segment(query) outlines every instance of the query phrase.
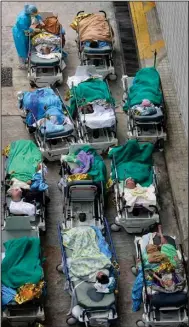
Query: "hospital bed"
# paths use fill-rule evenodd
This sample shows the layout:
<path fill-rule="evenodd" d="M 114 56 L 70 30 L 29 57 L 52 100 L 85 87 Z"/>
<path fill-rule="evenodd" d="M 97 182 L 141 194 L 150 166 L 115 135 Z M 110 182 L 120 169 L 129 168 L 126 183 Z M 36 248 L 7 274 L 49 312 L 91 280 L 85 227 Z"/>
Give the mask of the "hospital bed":
<path fill-rule="evenodd" d="M 130 99 L 131 89 L 134 95 L 134 89 L 137 85 L 135 82 L 136 77 L 129 77 L 125 75 L 122 78 L 124 94 L 124 98 L 123 99 L 126 104 L 127 101 L 129 108 L 125 112 L 127 115 L 127 120 L 128 130 L 127 135 L 129 139 L 136 139 L 142 142 L 151 142 L 156 145 L 159 150 L 163 150 L 164 146 L 164 142 L 167 140 L 166 125 L 166 111 L 162 88 L 160 79 L 159 82 L 159 91 L 154 89 L 154 93 L 161 92 L 162 96 L 162 100 L 157 103 L 154 103 L 156 111 L 156 113 L 148 115 L 142 115 L 136 114 L 136 112 L 133 108 L 137 107 L 140 103 L 133 102 L 133 99 Z M 140 82 L 144 92 L 150 96 L 153 96 L 153 94 L 150 95 L 149 86 L 149 80 L 151 77 L 146 77 L 145 84 Z M 156 54 L 155 52 L 154 67 L 147 68 L 147 69 L 155 72 L 159 75 L 155 68 Z M 139 88 L 135 93 L 135 99 L 138 95 L 136 92 L 140 92 Z M 142 73 L 143 69 L 142 69 L 136 74 Z M 132 101 L 134 105 L 129 106 Z M 137 83 L 139 83 L 139 78 L 138 76 Z M 141 102 L 145 99 L 141 98 Z"/>
<path fill-rule="evenodd" d="M 90 42 L 81 42 L 79 25 L 78 23 L 77 36 L 77 41 L 79 58 L 81 62 L 81 65 L 95 65 L 98 73 L 104 77 L 102 78 L 108 78 L 113 81 L 117 79 L 117 75 L 115 74 L 115 70 L 113 58 L 114 46 L 114 38 L 111 26 L 105 12 L 101 10 L 101 11 L 98 12 L 103 15 L 104 15 L 104 21 L 108 23 L 110 33 L 111 37 L 111 42 L 102 42 L 100 43 L 104 46 L 98 46 L 97 48 L 93 48 L 90 46 Z M 78 12 L 76 17 L 80 15 L 86 13 L 83 11 L 79 11 L 81 12 Z"/>
<path fill-rule="evenodd" d="M 7 222 L 10 220 L 15 220 L 16 225 L 17 219 L 21 219 L 21 217 L 29 219 L 32 228 L 40 230 L 40 234 L 44 234 L 46 231 L 46 211 L 48 200 L 48 190 L 41 191 L 37 191 L 33 192 L 29 189 L 23 189 L 21 186 L 22 194 L 22 202 L 26 195 L 30 199 L 29 204 L 33 204 L 35 207 L 35 212 L 29 215 L 18 213 L 19 214 L 11 213 L 14 211 L 19 212 L 18 207 L 13 210 L 10 208 L 11 204 L 11 195 L 8 191 L 12 186 L 11 182 L 10 177 L 7 173 L 8 158 L 3 158 L 3 175 L 2 188 L 3 216 L 3 220 L 1 223 L 2 226 L 6 227 Z M 44 164 L 42 162 L 42 171 L 44 171 Z M 28 208 L 28 213 L 31 212 Z M 44 178 L 44 172 L 42 174 Z M 17 151 L 17 155 L 19 154 Z"/>
<path fill-rule="evenodd" d="M 69 180 L 73 175 L 70 170 L 69 163 L 64 161 L 64 155 L 61 158 L 61 177 L 62 183 L 61 188 L 62 192 L 63 212 L 63 227 L 67 229 L 79 226 L 88 226 L 92 225 L 96 226 L 102 230 L 104 227 L 104 185 L 102 181 L 95 181 L 92 179 L 78 180 L 80 179 Z M 81 213 L 86 215 L 86 220 L 81 222 L 79 218 Z M 69 155 L 76 151 L 76 146 L 72 146 L 70 148 Z M 78 145 L 77 147 L 82 150 L 82 147 Z M 88 179 L 90 176 L 90 170 L 89 172 Z"/>
<path fill-rule="evenodd" d="M 184 255 L 182 246 L 177 247 L 175 237 L 165 236 L 168 243 L 174 246 L 177 251 L 178 257 L 183 266 L 183 279 L 185 280 L 185 284 L 182 291 L 178 291 L 174 293 L 165 293 L 160 291 L 156 291 L 152 290 L 147 281 L 145 277 L 144 277 L 142 285 L 143 285 L 142 295 L 143 305 L 143 311 L 142 320 L 137 320 L 136 325 L 139 327 L 162 327 L 160 326 L 180 327 L 178 326 L 187 327 L 188 325 L 188 279 L 187 266 L 186 259 Z M 143 255 L 144 255 L 143 237 L 147 237 L 152 234 L 147 234 L 142 237 L 135 237 L 136 257 L 141 261 L 142 275 L 146 276 L 145 270 L 146 268 Z M 160 237 L 156 235 L 153 239 L 152 244 L 160 245 Z"/>
<path fill-rule="evenodd" d="M 91 81 L 89 76 L 89 79 L 84 81 L 76 86 L 72 85 L 71 92 L 72 96 L 70 104 L 71 103 L 75 102 L 75 109 L 74 114 L 76 126 L 79 136 L 80 143 L 89 143 L 100 153 L 105 153 L 109 148 L 118 145 L 118 140 L 116 135 L 117 129 L 117 120 L 115 110 L 115 105 L 107 82 L 95 77 Z M 99 106 L 97 101 L 101 102 L 104 96 L 105 91 L 111 101 Z M 78 66 L 76 71 L 75 78 L 80 78 L 81 74 L 82 67 Z M 95 101 L 88 102 L 87 98 L 91 98 L 90 97 L 89 89 L 95 93 L 96 89 L 96 95 L 92 97 Z M 93 113 L 87 113 L 86 109 L 86 105 L 91 103 L 93 108 Z M 95 81 L 102 82 L 94 86 Z M 104 87 L 104 93 L 102 96 L 102 90 Z M 98 92 L 101 93 L 98 99 Z M 108 104 L 109 107 L 104 107 Z M 91 77 L 94 76 L 92 72 Z M 85 90 L 85 85 L 87 87 Z"/>
<path fill-rule="evenodd" d="M 45 88 L 48 92 L 48 89 L 50 93 L 49 97 L 52 96 L 54 97 L 54 103 L 52 100 L 50 104 L 56 106 L 58 100 L 59 109 L 60 107 L 63 115 L 64 115 L 65 119 L 62 125 L 62 129 L 58 130 L 48 130 L 47 126 L 48 118 L 48 112 L 43 114 L 44 122 L 43 127 L 40 126 L 35 116 L 34 117 L 33 109 L 37 109 L 32 107 L 32 100 L 31 104 L 27 104 L 27 109 L 24 105 L 24 96 L 18 95 L 19 99 L 20 108 L 24 114 L 22 117 L 27 129 L 29 133 L 34 135 L 34 138 L 44 158 L 49 161 L 54 161 L 59 160 L 61 154 L 65 154 L 68 153 L 71 144 L 75 144 L 78 140 L 78 136 L 77 131 L 74 120 L 72 118 L 67 107 L 64 102 L 57 88 L 54 88 L 51 84 L 51 88 Z M 38 106 L 40 109 L 43 105 L 45 109 L 45 101 L 50 101 L 44 99 L 39 96 L 37 101 Z M 34 124 L 27 124 L 27 118 L 28 114 L 33 116 Z M 41 91 L 44 89 L 39 89 L 35 92 Z M 47 111 L 50 107 L 47 106 Z"/>
<path fill-rule="evenodd" d="M 148 199 L 147 200 L 144 193 L 144 196 L 137 194 L 128 194 L 125 188 L 125 182 L 127 178 L 132 177 L 138 179 L 137 175 L 135 163 L 129 172 L 126 165 L 132 162 L 131 156 L 127 161 L 119 163 L 124 171 L 124 175 L 120 177 L 119 175 L 118 168 L 116 153 L 114 155 L 110 150 L 111 166 L 111 177 L 113 173 L 114 174 L 112 187 L 114 196 L 117 215 L 115 218 L 115 223 L 111 225 L 111 231 L 119 231 L 121 226 L 129 233 L 140 233 L 154 227 L 159 221 L 159 215 L 158 192 L 156 175 L 156 171 L 154 166 L 149 167 L 149 176 L 152 176 L 151 184 L 148 186 L 148 190 L 152 190 Z M 138 142 L 135 144 L 136 141 L 130 139 L 125 146 L 119 147 L 124 149 L 127 145 L 131 146 L 131 152 L 135 150 L 135 145 L 138 152 Z M 140 165 L 141 170 L 145 168 L 145 164 L 142 169 Z M 140 164 L 140 158 L 139 160 L 139 166 Z M 131 176 L 127 175 L 131 173 Z M 134 142 L 133 147 L 132 142 Z"/>
<path fill-rule="evenodd" d="M 58 265 L 57 268 L 58 272 L 64 272 L 66 279 L 67 289 L 71 297 L 71 308 L 69 316 L 66 321 L 68 325 L 74 325 L 77 321 L 85 324 L 85 326 L 104 326 L 108 327 L 118 319 L 116 304 L 116 299 L 117 289 L 112 293 L 106 294 L 100 299 L 97 298 L 95 299 L 90 296 L 90 290 L 94 288 L 94 283 L 86 280 L 81 279 L 76 281 L 72 281 L 70 276 L 70 272 L 67 263 L 73 252 L 67 248 L 63 245 L 64 235 L 64 229 L 61 223 L 58 226 L 58 233 L 61 250 L 62 260 L 62 264 Z M 119 267 L 116 254 L 108 224 L 107 220 L 105 218 L 105 238 L 110 250 L 112 254 L 111 262 L 112 262 L 111 270 L 115 278 L 117 286 L 117 281 L 119 277 Z"/>
<path fill-rule="evenodd" d="M 59 45 L 60 51 L 60 56 L 55 57 L 51 59 L 42 58 L 37 56 L 37 52 L 34 46 L 32 46 L 31 40 L 31 36 L 29 36 L 29 44 L 30 48 L 29 48 L 28 71 L 28 78 L 32 87 L 43 87 L 51 85 L 49 84 L 57 85 L 61 85 L 63 82 L 63 71 L 66 66 L 64 59 L 62 48 L 62 38 L 60 33 L 60 41 Z M 48 17 L 54 16 L 53 12 L 41 12 L 40 14 L 43 20 Z"/>
<path fill-rule="evenodd" d="M 11 326 L 18 326 L 25 325 L 30 326 L 36 322 L 41 322 L 41 323 L 45 320 L 44 309 L 44 295 L 40 295 L 42 296 L 38 299 L 37 298 L 27 302 L 20 304 L 14 301 L 9 302 L 6 306 L 5 310 L 2 311 L 2 322 L 7 322 Z M 10 217 L 7 221 L 5 225 L 1 228 L 2 246 L 2 260 L 5 255 L 5 250 L 3 245 L 6 241 L 19 238 L 26 237 L 35 237 L 39 238 L 39 232 L 38 228 L 32 227 L 30 221 L 30 217 L 18 217 L 15 221 L 14 217 Z"/>

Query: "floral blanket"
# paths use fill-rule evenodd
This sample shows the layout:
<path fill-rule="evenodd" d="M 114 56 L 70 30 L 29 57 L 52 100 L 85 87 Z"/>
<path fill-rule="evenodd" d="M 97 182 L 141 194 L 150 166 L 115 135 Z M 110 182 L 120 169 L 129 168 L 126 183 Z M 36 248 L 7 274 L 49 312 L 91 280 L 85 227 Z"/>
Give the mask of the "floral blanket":
<path fill-rule="evenodd" d="M 109 268 L 111 266 L 111 262 L 106 256 L 106 255 L 101 252 L 98 246 L 98 238 L 94 229 L 88 226 L 86 227 L 77 227 L 63 233 L 63 245 L 68 248 L 72 250 L 72 254 L 68 261 L 69 271 L 71 279 L 74 280 L 80 279 L 88 276 L 96 272 L 105 268 Z"/>

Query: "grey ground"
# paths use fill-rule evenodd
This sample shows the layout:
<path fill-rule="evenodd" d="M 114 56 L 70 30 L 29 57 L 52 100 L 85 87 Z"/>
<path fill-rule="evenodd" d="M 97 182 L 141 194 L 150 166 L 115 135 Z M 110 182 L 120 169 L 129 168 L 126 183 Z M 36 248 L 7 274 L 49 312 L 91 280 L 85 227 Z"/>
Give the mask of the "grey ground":
<path fill-rule="evenodd" d="M 57 234 L 57 222 L 62 219 L 62 213 L 61 194 L 57 188 L 59 166 L 57 162 L 48 164 L 48 168 L 49 172 L 48 176 L 49 190 L 51 201 L 48 211 L 47 224 L 47 233 L 43 241 L 44 253 L 46 257 L 45 270 L 48 288 L 46 306 L 46 326 L 51 327 L 62 327 L 66 326 L 66 315 L 70 307 L 70 297 L 63 291 L 64 283 L 64 277 L 56 272 L 55 267 L 61 260 Z M 2 43 L 3 66 L 9 67 L 13 67 L 13 87 L 2 88 L 2 147 L 13 141 L 23 138 L 29 138 L 18 112 L 16 96 L 17 91 L 22 90 L 29 90 L 29 84 L 26 78 L 26 73 L 17 69 L 17 57 L 12 39 L 11 28 L 15 21 L 17 13 L 22 9 L 24 3 L 18 2 L 4 2 L 2 5 L 2 24 L 3 28 Z M 142 311 L 136 313 L 132 313 L 131 290 L 134 279 L 129 267 L 133 264 L 134 245 L 133 243 L 134 237 L 121 230 L 119 233 L 114 233 L 113 238 L 119 261 L 121 273 L 120 279 L 118 301 L 118 308 L 119 320 L 116 326 L 125 327 L 135 327 L 135 321 L 141 317 Z M 40 11 L 51 11 L 58 12 L 60 20 L 66 31 L 66 50 L 69 55 L 67 63 L 67 67 L 64 74 L 65 82 L 67 77 L 73 75 L 78 64 L 77 51 L 75 43 L 75 33 L 69 26 L 75 15 L 78 11 L 83 9 L 87 12 L 97 11 L 101 9 L 106 11 L 116 32 L 113 6 L 111 2 L 81 2 L 83 3 L 66 2 L 62 3 L 58 2 L 36 2 Z M 155 162 L 157 166 L 161 206 L 161 217 L 163 226 L 163 230 L 171 235 L 177 235 L 178 230 L 170 187 L 163 154 L 158 152 L 155 156 Z M 119 107 L 121 103 L 122 91 L 120 79 L 122 74 L 122 65 L 121 61 L 119 40 L 116 36 L 116 54 L 115 63 L 118 76 L 118 80 L 109 84 L 118 106 L 117 110 L 118 122 L 118 136 L 120 143 L 124 142 L 126 134 L 126 121 L 125 116 L 121 111 Z M 115 215 L 115 210 L 110 198 L 108 210 L 105 215 L 111 223 Z M 67 88 L 66 83 L 63 85 L 60 89 L 62 95 Z M 109 166 L 108 160 L 106 160 L 107 165 Z"/>

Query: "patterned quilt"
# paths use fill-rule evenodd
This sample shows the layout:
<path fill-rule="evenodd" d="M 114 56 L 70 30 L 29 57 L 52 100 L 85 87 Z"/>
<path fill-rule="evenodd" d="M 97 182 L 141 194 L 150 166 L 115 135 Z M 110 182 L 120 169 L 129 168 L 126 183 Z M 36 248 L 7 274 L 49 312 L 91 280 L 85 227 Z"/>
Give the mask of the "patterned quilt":
<path fill-rule="evenodd" d="M 98 246 L 98 239 L 95 230 L 90 227 L 77 227 L 63 233 L 63 242 L 64 246 L 72 250 L 71 258 L 67 259 L 69 260 L 69 271 L 71 279 L 74 280 L 80 279 L 88 276 L 96 272 L 105 268 L 109 268 L 111 266 L 111 262 L 100 250 Z"/>

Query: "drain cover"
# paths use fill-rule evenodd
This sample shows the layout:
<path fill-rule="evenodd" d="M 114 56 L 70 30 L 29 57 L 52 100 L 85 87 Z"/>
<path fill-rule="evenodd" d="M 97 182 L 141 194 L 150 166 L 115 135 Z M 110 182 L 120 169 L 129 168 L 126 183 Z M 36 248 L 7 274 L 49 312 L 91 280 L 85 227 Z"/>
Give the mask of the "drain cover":
<path fill-rule="evenodd" d="M 11 87 L 13 85 L 12 78 L 12 68 L 10 67 L 2 67 L 1 72 L 1 86 L 4 87 Z"/>

